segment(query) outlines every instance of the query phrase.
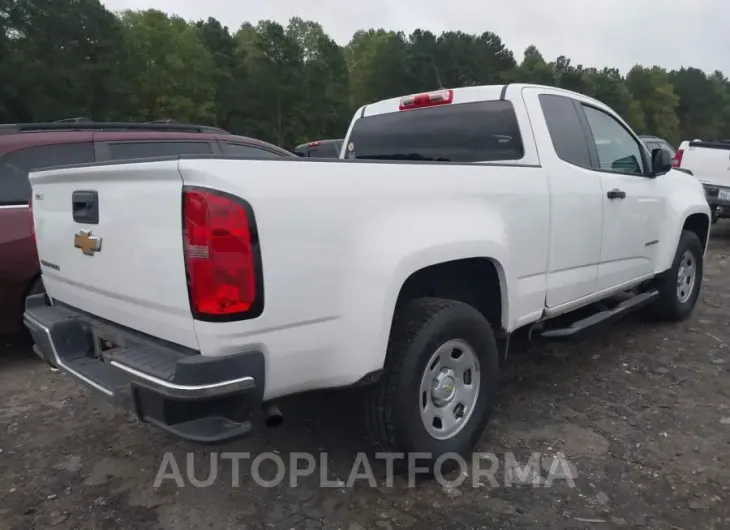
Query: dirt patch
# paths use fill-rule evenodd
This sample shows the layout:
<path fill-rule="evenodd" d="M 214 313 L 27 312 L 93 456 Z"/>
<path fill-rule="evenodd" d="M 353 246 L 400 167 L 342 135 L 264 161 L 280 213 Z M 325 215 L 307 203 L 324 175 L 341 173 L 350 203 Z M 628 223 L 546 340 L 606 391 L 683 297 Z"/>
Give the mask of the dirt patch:
<path fill-rule="evenodd" d="M 373 466 L 379 482 L 372 488 L 365 479 L 346 485 L 358 452 L 368 449 L 355 391 L 312 395 L 280 404 L 287 420 L 281 428 L 257 432 L 243 441 L 207 448 L 174 440 L 104 403 L 63 374 L 52 372 L 33 357 L 27 342 L 0 339 L 0 529 L 57 528 L 247 529 L 294 528 L 360 529 L 432 528 L 549 528 L 564 529 L 599 528 L 730 529 L 730 224 L 722 221 L 716 226 L 706 262 L 705 283 L 694 317 L 679 325 L 661 325 L 633 317 L 581 342 L 520 349 L 512 354 L 506 367 L 501 402 L 478 450 L 498 455 L 497 483 L 471 475 L 452 487 L 421 481 L 414 488 L 401 476 L 388 488 L 382 466 Z M 277 470 L 274 461 L 253 463 L 254 456 L 268 451 L 289 464 L 293 452 L 328 453 L 316 463 L 317 473 L 298 478 L 298 487 L 291 487 L 289 476 L 275 487 L 264 488 L 251 479 L 254 464 L 264 477 L 275 478 Z M 167 453 L 181 465 L 191 458 L 183 488 L 166 479 L 157 489 L 153 485 Z M 548 489 L 544 479 L 557 454 L 568 460 L 567 476 L 575 480 L 556 480 Z M 235 467 L 228 461 L 211 466 L 211 456 L 223 452 L 248 452 L 252 458 Z M 539 466 L 529 473 L 525 466 L 536 452 L 542 455 Z M 516 470 L 503 466 L 509 453 L 522 468 Z M 210 487 L 195 487 L 210 478 L 211 469 L 218 470 Z M 324 477 L 330 487 L 318 487 Z"/>

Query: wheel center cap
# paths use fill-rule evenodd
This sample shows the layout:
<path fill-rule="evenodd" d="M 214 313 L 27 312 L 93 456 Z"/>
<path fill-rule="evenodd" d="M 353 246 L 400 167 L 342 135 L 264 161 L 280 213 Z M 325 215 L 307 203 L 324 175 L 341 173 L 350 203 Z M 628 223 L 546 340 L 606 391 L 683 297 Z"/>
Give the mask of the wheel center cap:
<path fill-rule="evenodd" d="M 443 406 L 447 404 L 453 399 L 456 392 L 456 382 L 454 374 L 450 369 L 439 373 L 434 379 L 431 393 L 434 404 L 438 406 Z"/>

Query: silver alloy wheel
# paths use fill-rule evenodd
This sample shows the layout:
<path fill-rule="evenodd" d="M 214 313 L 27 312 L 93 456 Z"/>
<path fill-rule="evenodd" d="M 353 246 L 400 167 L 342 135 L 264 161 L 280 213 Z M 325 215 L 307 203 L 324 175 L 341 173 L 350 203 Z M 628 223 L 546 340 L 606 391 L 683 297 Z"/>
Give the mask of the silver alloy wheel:
<path fill-rule="evenodd" d="M 422 376 L 419 394 L 419 407 L 422 423 L 428 434 L 437 440 L 447 440 L 459 433 L 468 422 L 476 405 L 480 388 L 479 360 L 472 347 L 463 340 L 453 339 L 440 346 L 431 357 Z"/>
<path fill-rule="evenodd" d="M 690 250 L 686 250 L 682 256 L 679 266 L 676 283 L 677 289 L 677 298 L 680 303 L 685 303 L 688 301 L 692 294 L 696 280 L 696 275 L 697 269 L 694 255 Z"/>

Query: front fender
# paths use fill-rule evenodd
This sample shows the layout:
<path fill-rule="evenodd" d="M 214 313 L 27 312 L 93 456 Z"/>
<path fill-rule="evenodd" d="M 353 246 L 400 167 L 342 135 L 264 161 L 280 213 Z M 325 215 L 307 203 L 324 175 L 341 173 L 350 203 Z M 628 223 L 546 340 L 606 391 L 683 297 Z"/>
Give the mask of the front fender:
<path fill-rule="evenodd" d="M 368 364 L 360 370 L 365 373 L 382 368 L 387 347 L 394 309 L 401 287 L 412 274 L 425 267 L 455 260 L 470 258 L 488 258 L 493 261 L 500 277 L 500 286 L 502 294 L 502 316 L 505 327 L 509 321 L 509 287 L 511 279 L 506 271 L 510 271 L 505 221 L 498 212 L 485 206 L 485 202 L 476 200 L 466 204 L 462 198 L 458 203 L 420 204 L 379 215 L 365 227 L 359 236 L 356 252 L 356 265 L 351 274 L 346 275 L 342 304 L 347 308 L 345 325 L 353 332 L 344 334 L 361 338 L 359 345 L 347 345 L 361 349 L 362 355 L 352 356 Z"/>
<path fill-rule="evenodd" d="M 674 171 L 664 177 L 671 175 L 675 178 L 668 179 L 665 187 L 666 199 L 665 217 L 662 221 L 663 227 L 660 238 L 655 271 L 658 274 L 671 268 L 685 223 L 689 217 L 695 214 L 700 214 L 706 216 L 710 227 L 711 211 L 706 199 L 702 185 L 694 177 Z M 706 249 L 709 238 L 710 230 L 708 226 L 706 240 L 702 242 Z"/>

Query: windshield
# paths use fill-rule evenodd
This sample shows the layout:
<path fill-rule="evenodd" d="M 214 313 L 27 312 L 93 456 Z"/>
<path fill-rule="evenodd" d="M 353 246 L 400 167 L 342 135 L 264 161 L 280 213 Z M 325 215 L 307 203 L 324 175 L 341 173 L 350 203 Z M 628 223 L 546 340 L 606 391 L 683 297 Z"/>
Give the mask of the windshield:
<path fill-rule="evenodd" d="M 396 160 L 448 162 L 476 162 L 518 160 L 523 157 L 524 151 L 516 116 L 511 101 L 487 101 L 441 106 L 382 114 L 361 118 L 355 122 L 348 143 L 345 157 L 351 159 Z"/>

